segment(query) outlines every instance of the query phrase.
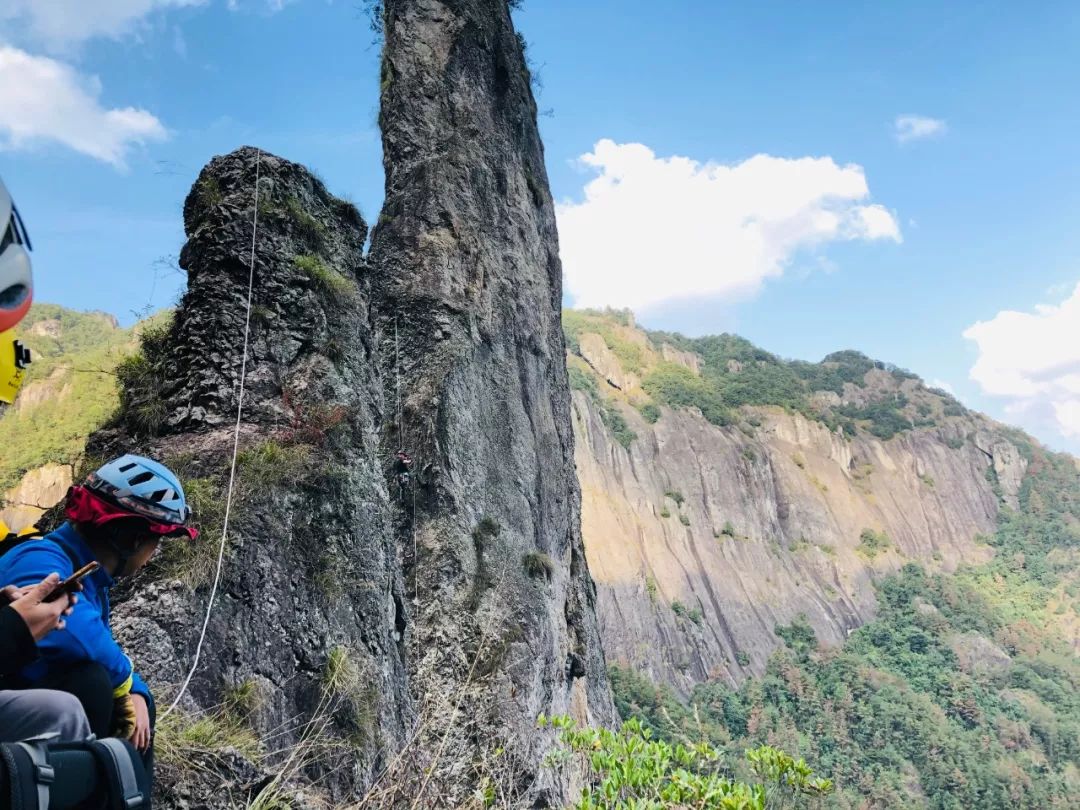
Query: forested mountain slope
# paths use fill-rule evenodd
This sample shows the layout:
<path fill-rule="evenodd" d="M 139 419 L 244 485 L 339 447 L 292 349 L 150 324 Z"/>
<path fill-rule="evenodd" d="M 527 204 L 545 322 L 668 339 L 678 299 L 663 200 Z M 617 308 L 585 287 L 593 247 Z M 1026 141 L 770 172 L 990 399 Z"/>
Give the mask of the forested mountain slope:
<path fill-rule="evenodd" d="M 1080 666 L 1078 662 L 1080 479 L 1075 458 L 1049 452 L 1028 436 L 966 409 L 944 392 L 927 388 L 916 376 L 849 351 L 831 355 L 819 364 L 785 362 L 732 335 L 692 339 L 638 330 L 627 313 L 565 312 L 575 403 L 576 454 L 583 495 L 583 531 L 597 589 L 601 630 L 621 713 L 642 715 L 671 739 L 707 737 L 735 754 L 754 742 L 767 742 L 804 756 L 839 785 L 830 803 L 844 807 L 1068 807 L 1080 785 Z"/>

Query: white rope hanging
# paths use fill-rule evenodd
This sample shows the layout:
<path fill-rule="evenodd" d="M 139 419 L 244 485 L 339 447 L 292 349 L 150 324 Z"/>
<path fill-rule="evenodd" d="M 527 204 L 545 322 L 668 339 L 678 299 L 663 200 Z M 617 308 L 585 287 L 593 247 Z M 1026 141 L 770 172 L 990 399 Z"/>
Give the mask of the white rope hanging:
<path fill-rule="evenodd" d="M 258 207 L 261 149 L 257 149 L 254 200 L 253 229 L 249 268 L 241 370 L 232 456 L 229 476 L 225 511 L 214 579 L 193 662 L 179 690 L 161 717 L 166 717 L 174 711 L 187 689 L 198 667 L 220 581 L 233 499 L 240 433 L 248 356 L 258 218 Z"/>

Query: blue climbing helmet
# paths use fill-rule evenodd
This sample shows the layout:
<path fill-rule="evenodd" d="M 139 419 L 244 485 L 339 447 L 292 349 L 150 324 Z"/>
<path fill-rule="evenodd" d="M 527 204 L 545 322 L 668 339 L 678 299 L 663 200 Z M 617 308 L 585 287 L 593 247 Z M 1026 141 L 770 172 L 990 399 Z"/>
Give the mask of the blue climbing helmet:
<path fill-rule="evenodd" d="M 159 524 L 170 524 L 180 527 L 185 526 L 191 515 L 178 477 L 165 466 L 151 459 L 133 454 L 127 454 L 104 465 L 88 477 L 85 488 L 99 498 L 124 510 Z"/>

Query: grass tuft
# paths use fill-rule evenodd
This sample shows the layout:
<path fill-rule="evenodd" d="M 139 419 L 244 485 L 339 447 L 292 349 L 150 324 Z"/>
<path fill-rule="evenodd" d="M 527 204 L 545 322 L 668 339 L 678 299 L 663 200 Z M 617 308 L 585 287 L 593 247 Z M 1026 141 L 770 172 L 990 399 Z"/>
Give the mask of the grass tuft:
<path fill-rule="evenodd" d="M 355 283 L 351 280 L 337 271 L 329 267 L 317 256 L 307 254 L 295 256 L 294 265 L 307 276 L 322 293 L 340 299 L 347 299 L 354 298 L 358 293 Z"/>
<path fill-rule="evenodd" d="M 532 551 L 523 556 L 523 566 L 528 576 L 537 579 L 543 578 L 547 581 L 551 580 L 553 576 L 555 568 L 554 562 L 550 556 L 541 552 Z"/>

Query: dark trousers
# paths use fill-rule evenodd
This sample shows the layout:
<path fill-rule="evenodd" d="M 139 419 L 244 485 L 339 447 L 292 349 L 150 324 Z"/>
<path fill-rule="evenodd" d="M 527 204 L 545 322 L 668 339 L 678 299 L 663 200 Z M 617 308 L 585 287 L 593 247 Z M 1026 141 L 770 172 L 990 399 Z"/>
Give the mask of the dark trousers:
<path fill-rule="evenodd" d="M 81 703 L 87 716 L 91 730 L 98 738 L 108 737 L 113 724 L 114 701 L 113 690 L 108 674 L 100 664 L 90 661 L 83 661 L 66 668 L 63 672 L 52 673 L 34 687 L 57 690 L 73 694 Z M 153 732 L 156 722 L 156 708 L 154 700 L 147 700 L 151 731 L 151 744 L 141 755 L 148 775 L 152 781 L 154 760 L 153 743 Z"/>

